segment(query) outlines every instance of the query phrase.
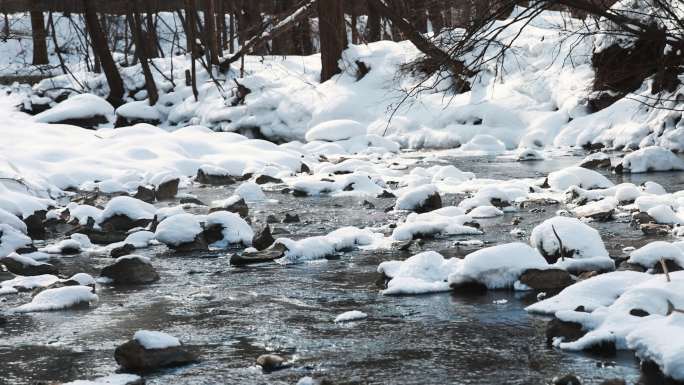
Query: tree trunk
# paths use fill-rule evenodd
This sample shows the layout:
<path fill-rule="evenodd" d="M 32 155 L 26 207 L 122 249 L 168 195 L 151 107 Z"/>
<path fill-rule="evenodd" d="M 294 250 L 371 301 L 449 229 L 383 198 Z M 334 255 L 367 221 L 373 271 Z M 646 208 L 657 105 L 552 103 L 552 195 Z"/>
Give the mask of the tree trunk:
<path fill-rule="evenodd" d="M 219 47 L 218 36 L 216 25 L 216 13 L 215 0 L 204 0 L 205 9 L 204 7 L 205 30 L 208 53 L 211 65 L 219 65 Z"/>
<path fill-rule="evenodd" d="M 102 65 L 108 84 L 110 91 L 108 100 L 113 106 L 117 107 L 122 104 L 124 92 L 123 82 L 115 62 L 108 47 L 107 42 L 99 22 L 96 10 L 92 1 L 88 0 L 83 0 L 84 10 L 84 16 L 89 34 L 90 34 L 94 52 L 96 51 Z"/>
<path fill-rule="evenodd" d="M 367 1 L 368 14 L 367 29 L 367 33 L 366 40 L 369 42 L 375 42 L 381 40 L 381 26 L 382 24 L 381 17 L 376 7 L 371 3 Z"/>
<path fill-rule="evenodd" d="M 141 66 L 145 80 L 146 89 L 148 94 L 149 104 L 154 106 L 157 102 L 159 97 L 157 87 L 150 69 L 149 62 L 149 57 L 147 51 L 148 47 L 142 36 L 142 21 L 139 12 L 135 9 L 135 5 L 133 1 L 129 1 L 129 8 L 127 17 L 129 21 L 131 30 L 135 43 L 136 47 L 135 51 Z"/>
<path fill-rule="evenodd" d="M 31 11 L 30 15 L 32 31 L 33 45 L 33 59 L 32 64 L 36 65 L 49 64 L 47 45 L 47 39 L 43 12 L 39 11 Z"/>
<path fill-rule="evenodd" d="M 273 39 L 272 44 L 272 54 L 277 55 L 290 55 L 295 54 L 295 50 L 294 46 L 295 38 L 297 32 L 296 30 L 289 34 L 283 34 L 278 36 Z M 293 5 L 293 0 L 277 0 L 275 8 L 275 13 L 279 15 L 284 13 L 291 9 Z"/>
<path fill-rule="evenodd" d="M 344 0 L 318 0 L 319 29 L 322 69 L 321 74 L 321 82 L 327 81 L 334 75 L 340 73 L 337 61 L 341 60 L 343 50 L 347 47 L 346 28 L 344 14 Z"/>
<path fill-rule="evenodd" d="M 185 0 L 185 26 L 187 50 L 189 52 L 191 60 L 191 70 L 190 77 L 191 85 L 195 101 L 198 101 L 198 92 L 196 78 L 196 54 L 195 33 L 196 29 L 195 12 L 195 0 Z"/>

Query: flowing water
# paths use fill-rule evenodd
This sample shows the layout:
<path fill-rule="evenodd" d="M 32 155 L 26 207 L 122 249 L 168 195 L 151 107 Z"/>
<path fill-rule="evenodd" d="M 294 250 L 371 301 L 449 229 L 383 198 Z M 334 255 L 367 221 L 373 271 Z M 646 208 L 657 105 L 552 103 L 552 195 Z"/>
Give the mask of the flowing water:
<path fill-rule="evenodd" d="M 129 339 L 139 329 L 162 330 L 176 336 L 202 357 L 200 363 L 145 375 L 148 384 L 295 384 L 302 376 L 324 377 L 338 384 L 544 384 L 557 375 L 572 372 L 583 378 L 585 384 L 599 383 L 603 379 L 621 377 L 632 383 L 641 381 L 638 363 L 629 351 L 610 358 L 560 351 L 546 346 L 544 332 L 547 318 L 528 315 L 522 308 L 536 300 L 533 294 L 497 291 L 482 295 L 435 294 L 419 296 L 387 297 L 380 294 L 382 286 L 375 268 L 382 260 L 403 259 L 422 250 L 437 250 L 448 256 L 462 256 L 473 250 L 452 246 L 462 236 L 433 239 L 408 251 L 351 251 L 333 259 L 286 266 L 266 264 L 240 268 L 230 267 L 228 251 L 174 255 L 161 246 L 140 251 L 151 257 L 162 279 L 153 285 L 126 289 L 99 287 L 100 304 L 94 309 L 11 315 L 5 315 L 9 322 L 0 326 L 0 384 L 30 384 L 39 381 L 67 381 L 112 374 L 117 368 L 113 355 L 114 348 Z M 342 226 L 380 226 L 397 220 L 396 215 L 383 210 L 395 202 L 391 199 L 370 199 L 377 209 L 363 208 L 361 198 L 296 198 L 272 190 L 267 196 L 278 201 L 250 205 L 250 215 L 261 219 L 272 213 L 281 219 L 285 212 L 298 213 L 302 223 L 275 226 L 275 236 L 298 238 L 323 234 Z M 550 172 L 577 163 L 584 154 L 566 154 L 541 162 L 514 162 L 507 158 L 485 157 L 441 158 L 463 170 L 475 172 L 478 177 L 501 179 L 543 177 Z M 475 238 L 494 244 L 518 240 L 510 233 L 513 216 L 523 218 L 518 227 L 529 232 L 536 224 L 553 215 L 561 206 L 545 206 L 543 211 L 526 209 L 494 219 L 481 221 L 486 234 Z M 650 240 L 621 221 L 597 225 L 612 256 L 621 254 L 622 246 L 641 246 Z M 684 178 L 675 172 L 622 177 L 608 176 L 616 182 L 654 180 L 670 191 L 684 189 Z M 61 258 L 63 271 L 96 273 L 111 259 L 78 256 Z M 256 356 L 270 352 L 281 354 L 295 362 L 292 368 L 264 375 L 255 365 Z M 189 191 L 205 202 L 230 196 L 232 188 L 199 188 Z M 343 324 L 332 323 L 336 315 L 349 310 L 361 310 L 370 316 L 365 320 Z M 30 293 L 0 298 L 0 311 L 29 301 Z M 445 202 L 451 205 L 462 198 L 448 195 Z"/>

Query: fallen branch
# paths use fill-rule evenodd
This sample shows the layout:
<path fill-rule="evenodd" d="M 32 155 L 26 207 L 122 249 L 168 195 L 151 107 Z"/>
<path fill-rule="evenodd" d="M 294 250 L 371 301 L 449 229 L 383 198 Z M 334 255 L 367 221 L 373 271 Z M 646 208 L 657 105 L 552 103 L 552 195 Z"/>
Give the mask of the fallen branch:
<path fill-rule="evenodd" d="M 563 246 L 562 240 L 561 239 L 556 231 L 555 227 L 552 224 L 551 226 L 552 230 L 555 236 L 559 243 L 559 250 L 561 257 L 561 261 L 564 261 L 565 259 L 565 252 Z"/>
<path fill-rule="evenodd" d="M 661 257 L 660 262 L 661 266 L 666 276 L 667 282 L 671 282 L 671 280 L 667 266 L 663 257 L 662 259 Z"/>

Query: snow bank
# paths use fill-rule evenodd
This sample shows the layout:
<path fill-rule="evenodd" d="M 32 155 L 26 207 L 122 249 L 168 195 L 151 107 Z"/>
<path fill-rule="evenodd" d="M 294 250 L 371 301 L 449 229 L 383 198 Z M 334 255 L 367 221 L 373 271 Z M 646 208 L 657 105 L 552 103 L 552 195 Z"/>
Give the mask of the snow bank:
<path fill-rule="evenodd" d="M 146 349 L 165 349 L 165 348 L 181 346 L 181 342 L 177 338 L 165 333 L 157 331 L 139 330 L 134 334 L 133 339 L 139 343 Z"/>
<path fill-rule="evenodd" d="M 333 120 L 321 123 L 311 128 L 306 134 L 306 140 L 309 142 L 320 140 L 321 141 L 339 141 L 366 134 L 366 128 L 357 121 L 346 119 L 342 119 L 338 120 Z"/>
<path fill-rule="evenodd" d="M 46 111 L 42 112 L 34 117 L 34 121 L 41 123 L 54 123 L 74 119 L 86 119 L 101 116 L 107 118 L 110 122 L 113 121 L 114 108 L 104 99 L 95 95 L 86 93 L 74 96 L 67 99 Z"/>
<path fill-rule="evenodd" d="M 621 162 L 622 172 L 640 173 L 656 171 L 663 171 L 684 170 L 684 160 L 676 155 L 671 151 L 662 147 L 650 146 L 633 152 L 626 155 Z"/>
<path fill-rule="evenodd" d="M 92 288 L 83 286 L 69 286 L 65 287 L 44 290 L 35 296 L 30 303 L 18 307 L 13 310 L 24 313 L 29 312 L 36 312 L 66 309 L 75 306 L 83 304 L 89 306 L 93 303 L 98 301 L 98 296 L 92 293 Z"/>
<path fill-rule="evenodd" d="M 661 259 L 668 260 L 675 262 L 680 266 L 684 268 L 684 252 L 678 247 L 671 243 L 660 241 L 654 241 L 632 252 L 628 260 L 629 263 L 638 264 L 648 269 L 652 268 L 659 263 Z"/>

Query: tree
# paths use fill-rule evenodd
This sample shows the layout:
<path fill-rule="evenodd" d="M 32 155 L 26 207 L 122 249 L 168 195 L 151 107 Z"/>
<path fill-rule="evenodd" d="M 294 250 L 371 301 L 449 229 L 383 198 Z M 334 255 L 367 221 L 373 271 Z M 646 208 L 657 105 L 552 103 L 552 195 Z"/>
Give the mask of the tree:
<path fill-rule="evenodd" d="M 319 27 L 321 58 L 322 67 L 321 76 L 321 82 L 328 80 L 333 76 L 340 72 L 338 62 L 342 57 L 342 52 L 346 48 L 347 44 L 346 28 L 344 14 L 344 0 L 318 0 Z"/>
<path fill-rule="evenodd" d="M 49 64 L 45 24 L 43 12 L 39 11 L 31 11 L 30 15 L 32 31 L 33 47 L 33 65 Z"/>
<path fill-rule="evenodd" d="M 123 81 L 107 44 L 107 40 L 101 27 L 95 6 L 93 1 L 89 0 L 83 0 L 84 16 L 89 34 L 91 38 L 93 49 L 97 54 L 102 65 L 108 84 L 110 91 L 108 98 L 109 102 L 116 107 L 120 106 L 123 102 L 124 89 L 123 85 Z"/>

